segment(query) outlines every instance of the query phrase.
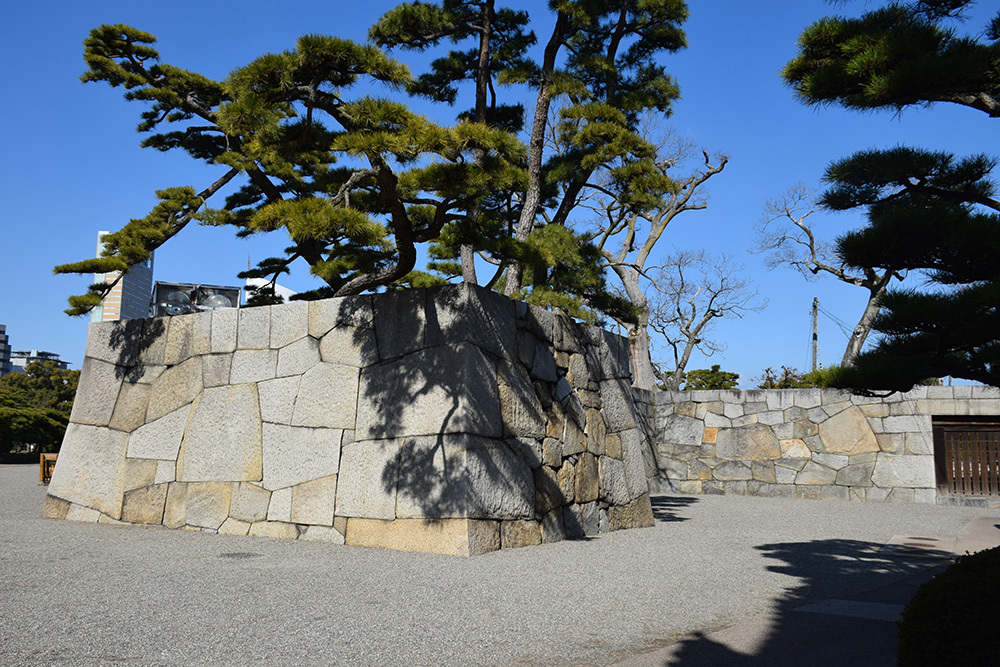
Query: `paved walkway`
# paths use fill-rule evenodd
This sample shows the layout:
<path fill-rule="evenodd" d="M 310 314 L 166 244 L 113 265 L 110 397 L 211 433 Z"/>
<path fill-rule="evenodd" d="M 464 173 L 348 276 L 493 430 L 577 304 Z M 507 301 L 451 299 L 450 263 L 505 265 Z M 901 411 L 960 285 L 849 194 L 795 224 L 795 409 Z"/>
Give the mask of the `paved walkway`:
<path fill-rule="evenodd" d="M 927 552 L 990 542 L 1000 511 L 971 508 L 861 504 L 732 497 L 656 497 L 657 523 L 654 528 L 619 532 L 597 539 L 504 551 L 469 559 L 165 530 L 37 519 L 44 493 L 32 466 L 0 466 L 0 664 L 272 665 L 276 664 L 433 665 L 703 665 L 777 665 L 788 655 L 798 664 L 893 665 L 895 617 L 918 583 L 946 561 L 896 554 L 909 541 Z M 961 533 L 975 519 L 980 529 Z"/>

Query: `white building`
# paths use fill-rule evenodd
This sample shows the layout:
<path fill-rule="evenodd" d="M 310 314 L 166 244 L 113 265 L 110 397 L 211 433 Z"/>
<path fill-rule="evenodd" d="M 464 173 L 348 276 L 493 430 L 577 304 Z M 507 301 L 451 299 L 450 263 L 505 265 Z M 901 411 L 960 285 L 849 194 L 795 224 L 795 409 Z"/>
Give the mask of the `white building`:
<path fill-rule="evenodd" d="M 69 369 L 69 362 L 61 360 L 59 354 L 44 351 L 34 350 L 22 350 L 10 352 L 10 359 L 12 372 L 24 373 L 26 367 L 29 363 L 51 361 L 55 362 L 59 369 L 64 370 Z"/>

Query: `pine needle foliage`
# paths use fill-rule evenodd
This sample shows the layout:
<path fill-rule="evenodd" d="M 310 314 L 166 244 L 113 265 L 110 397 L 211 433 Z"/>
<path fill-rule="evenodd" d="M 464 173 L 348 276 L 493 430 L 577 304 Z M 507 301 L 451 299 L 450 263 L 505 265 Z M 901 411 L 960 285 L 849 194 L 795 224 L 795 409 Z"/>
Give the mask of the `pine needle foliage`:
<path fill-rule="evenodd" d="M 904 275 L 911 271 L 925 278 L 925 289 L 889 290 L 881 300 L 881 310 L 872 327 L 882 335 L 874 349 L 860 355 L 852 365 L 838 369 L 831 382 L 860 392 L 905 391 L 929 378 L 952 376 L 1000 386 L 1000 271 L 995 259 L 1000 251 L 1000 205 L 995 178 L 997 158 L 987 155 L 962 156 L 902 146 L 894 148 L 862 151 L 832 164 L 825 174 L 829 186 L 820 202 L 830 210 L 864 210 L 868 225 L 837 240 L 837 252 L 845 265 L 865 270 L 878 269 Z M 857 110 L 891 109 L 949 101 L 1000 118 L 1000 12 L 977 37 L 960 37 L 955 28 L 973 2 L 957 0 L 919 0 L 911 2 L 894 2 L 854 19 L 830 17 L 813 24 L 801 35 L 799 55 L 784 68 L 783 77 L 806 104 L 834 104 Z"/>

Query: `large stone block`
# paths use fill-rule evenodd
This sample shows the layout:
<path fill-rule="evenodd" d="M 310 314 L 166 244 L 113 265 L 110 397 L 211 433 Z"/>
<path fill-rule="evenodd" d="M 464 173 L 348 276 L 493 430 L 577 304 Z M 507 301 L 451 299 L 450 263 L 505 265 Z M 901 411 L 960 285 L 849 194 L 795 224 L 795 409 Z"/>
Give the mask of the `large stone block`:
<path fill-rule="evenodd" d="M 872 475 L 875 464 L 873 462 L 848 465 L 837 473 L 836 482 L 839 486 L 860 487 L 867 487 L 872 485 Z"/>
<path fill-rule="evenodd" d="M 640 430 L 636 428 L 624 431 L 619 434 L 622 442 L 623 460 L 625 467 L 625 478 L 630 500 L 633 500 L 644 494 L 648 493 L 648 482 L 647 467 L 643 451 L 649 449 L 648 442 Z"/>
<path fill-rule="evenodd" d="M 383 548 L 412 552 L 422 552 L 458 556 L 473 556 L 500 549 L 499 522 L 467 519 L 443 519 L 439 520 L 403 519 L 387 521 L 358 518 L 350 518 L 347 525 L 346 545 L 354 546 Z"/>
<path fill-rule="evenodd" d="M 698 419 L 677 414 L 672 414 L 662 419 L 662 434 L 658 436 L 665 442 L 676 444 L 685 444 L 696 445 L 702 443 L 705 430 L 704 422 Z"/>
<path fill-rule="evenodd" d="M 835 483 L 837 476 L 837 471 L 831 469 L 809 460 L 795 478 L 795 483 L 799 485 L 829 485 Z"/>
<path fill-rule="evenodd" d="M 211 332 L 211 352 L 225 354 L 235 352 L 237 341 L 237 326 L 240 310 L 234 309 L 221 309 L 212 311 Z"/>
<path fill-rule="evenodd" d="M 299 536 L 299 528 L 294 524 L 285 522 L 273 521 L 265 521 L 251 524 L 249 535 L 255 537 L 264 537 L 272 539 L 297 539 Z"/>
<path fill-rule="evenodd" d="M 559 483 L 556 470 L 547 466 L 543 466 L 533 471 L 533 475 L 535 494 L 534 502 L 537 515 L 541 516 L 557 508 L 570 501 L 563 493 Z M 622 484 L 624 487 L 624 481 L 622 477 Z"/>
<path fill-rule="evenodd" d="M 308 334 L 315 338 L 321 338 L 335 328 L 356 327 L 371 329 L 374 318 L 371 295 L 360 295 L 356 296 L 309 301 L 309 323 Z"/>
<path fill-rule="evenodd" d="M 509 437 L 544 438 L 546 434 L 546 418 L 543 406 L 535 393 L 533 386 L 525 370 L 520 365 L 502 362 L 498 366 L 498 390 L 504 434 Z"/>
<path fill-rule="evenodd" d="M 526 546 L 537 545 L 541 544 L 541 536 L 540 527 L 537 521 L 529 520 L 515 520 L 501 522 L 500 527 L 500 538 L 501 548 L 505 549 L 510 548 L 518 548 Z"/>
<path fill-rule="evenodd" d="M 397 439 L 360 441 L 343 445 L 339 472 L 336 504 L 337 516 L 370 518 L 375 519 L 394 519 L 396 510 L 396 493 L 400 444 Z"/>
<path fill-rule="evenodd" d="M 603 455 L 599 459 L 600 481 L 600 499 L 613 505 L 623 505 L 628 503 L 630 499 L 629 491 L 626 480 L 625 462 Z"/>
<path fill-rule="evenodd" d="M 931 419 L 930 415 L 906 415 L 904 416 L 890 416 L 883 419 L 883 428 L 885 432 L 890 433 L 930 432 L 931 428 Z"/>
<path fill-rule="evenodd" d="M 129 434 L 109 429 L 71 423 L 67 429 L 58 461 L 48 488 L 48 494 L 76 504 L 93 508 L 115 519 L 120 518 L 125 474 L 125 456 Z"/>
<path fill-rule="evenodd" d="M 545 515 L 540 522 L 541 542 L 545 544 L 561 541 L 566 539 L 566 533 L 563 508 L 556 508 Z"/>
<path fill-rule="evenodd" d="M 427 289 L 411 289 L 389 292 L 378 296 L 373 302 L 373 319 L 380 358 L 384 360 L 394 359 L 425 347 L 424 340 L 427 323 Z"/>
<path fill-rule="evenodd" d="M 404 436 L 467 433 L 496 438 L 503 436 L 495 366 L 479 349 L 467 342 L 424 350 L 400 359 L 364 369 L 361 373 L 361 383 L 358 399 L 357 439 L 371 439 Z"/>
<path fill-rule="evenodd" d="M 128 440 L 128 457 L 133 458 L 167 460 L 176 460 L 185 430 L 191 406 L 186 405 L 162 417 L 146 424 L 132 432 Z"/>
<path fill-rule="evenodd" d="M 322 361 L 337 364 L 362 368 L 378 363 L 379 357 L 375 333 L 369 324 L 362 327 L 340 326 L 331 330 L 323 336 L 320 342 L 319 350 Z"/>
<path fill-rule="evenodd" d="M 147 422 L 155 420 L 184 406 L 193 402 L 203 389 L 203 370 L 201 357 L 193 357 L 176 366 L 168 368 L 154 381 L 152 385 L 146 417 Z"/>
<path fill-rule="evenodd" d="M 267 512 L 267 521 L 289 523 L 291 519 L 292 495 L 292 487 L 287 487 L 282 489 L 274 490 L 271 494 Z"/>
<path fill-rule="evenodd" d="M 232 492 L 232 484 L 224 482 L 199 482 L 187 484 L 185 515 L 185 521 L 186 525 L 194 526 L 216 530 L 222 525 L 229 515 Z"/>
<path fill-rule="evenodd" d="M 292 426 L 319 427 L 350 430 L 355 428 L 358 398 L 359 370 L 353 367 L 327 363 L 321 363 L 314 366 L 302 375 L 292 417 Z"/>
<path fill-rule="evenodd" d="M 197 404 L 192 407 L 192 416 L 178 456 L 178 480 L 191 482 L 228 481 L 260 481 L 262 477 L 262 428 L 256 385 L 245 384 L 206 389 Z"/>
<path fill-rule="evenodd" d="M 301 375 L 321 361 L 321 357 L 319 349 L 319 340 L 306 336 L 299 339 L 282 348 L 278 352 L 276 376 L 281 377 Z"/>
<path fill-rule="evenodd" d="M 300 533 L 299 539 L 310 541 L 318 541 L 341 545 L 345 543 L 345 538 L 343 533 L 331 526 L 310 525 L 305 527 L 305 530 Z"/>
<path fill-rule="evenodd" d="M 296 397 L 299 391 L 300 377 L 293 377 L 279 378 L 258 383 L 258 387 L 261 415 L 262 421 L 288 425 L 291 423 Z"/>
<path fill-rule="evenodd" d="M 594 344 L 587 346 L 588 365 L 595 376 L 600 380 L 625 379 L 630 378 L 630 367 L 628 343 L 626 339 L 613 333 L 600 329 L 592 329 L 591 332 L 595 337 Z"/>
<path fill-rule="evenodd" d="M 239 483 L 234 485 L 230 508 L 230 517 L 245 522 L 251 522 L 262 521 L 266 519 L 271 495 L 269 491 L 257 485 L 248 483 Z"/>
<path fill-rule="evenodd" d="M 156 461 L 156 474 L 154 479 L 154 483 L 164 483 L 176 481 L 176 460 L 172 459 L 170 460 L 160 460 Z"/>
<path fill-rule="evenodd" d="M 309 311 L 309 303 L 305 301 L 294 301 L 270 307 L 270 340 L 269 347 L 276 349 L 282 348 L 308 335 Z"/>
<path fill-rule="evenodd" d="M 180 315 L 172 317 L 165 318 L 167 325 L 167 335 L 163 363 L 169 366 L 177 365 L 194 356 L 195 339 L 194 334 L 195 315 Z"/>
<path fill-rule="evenodd" d="M 428 290 L 426 330 L 424 343 L 427 348 L 464 342 L 469 342 L 505 360 L 514 361 L 517 354 L 515 309 L 513 301 L 491 290 L 469 284 L 452 285 Z"/>
<path fill-rule="evenodd" d="M 535 379 L 543 382 L 552 383 L 557 382 L 559 378 L 554 356 L 554 350 L 549 343 L 539 341 L 536 345 L 530 370 L 530 376 Z"/>
<path fill-rule="evenodd" d="M 305 482 L 334 475 L 339 471 L 339 467 L 343 430 L 337 429 L 294 427 L 264 422 L 263 427 L 263 487 L 271 490 L 291 486 Z"/>
<path fill-rule="evenodd" d="M 270 327 L 271 321 L 270 308 L 265 307 L 241 308 L 238 316 L 237 349 L 267 349 L 270 345 Z"/>
<path fill-rule="evenodd" d="M 899 455 L 880 453 L 877 458 L 874 471 L 872 475 L 872 480 L 876 486 L 884 488 L 897 487 L 933 488 L 935 484 L 934 456 Z"/>
<path fill-rule="evenodd" d="M 773 460 L 781 457 L 781 448 L 778 439 L 770 427 L 762 424 L 755 424 L 749 426 L 720 430 L 716 439 L 716 455 L 721 459 L 750 461 L 755 460 Z"/>
<path fill-rule="evenodd" d="M 298 524 L 333 526 L 334 511 L 337 483 L 337 476 L 333 475 L 292 486 L 291 522 Z"/>
<path fill-rule="evenodd" d="M 649 494 L 645 494 L 625 505 L 618 506 L 612 505 L 609 509 L 610 531 L 654 526 L 655 520 L 652 510 Z"/>
<path fill-rule="evenodd" d="M 713 469 L 713 477 L 717 480 L 724 481 L 753 480 L 753 474 L 750 466 L 741 461 L 724 461 Z"/>
<path fill-rule="evenodd" d="M 603 404 L 603 410 L 609 432 L 620 432 L 637 426 L 634 403 L 631 396 L 631 390 L 626 380 L 605 380 L 600 383 L 600 388 Z"/>
<path fill-rule="evenodd" d="M 126 457 L 125 472 L 123 480 L 123 491 L 127 492 L 152 485 L 155 483 L 158 462 L 153 460 L 134 459 Z"/>
<path fill-rule="evenodd" d="M 180 528 L 186 524 L 187 488 L 187 483 L 168 483 L 167 497 L 164 512 L 163 525 L 172 529 Z"/>
<path fill-rule="evenodd" d="M 74 505 L 68 501 L 56 497 L 51 495 L 46 495 L 43 501 L 43 506 L 41 516 L 43 518 L 63 520 L 67 518 Z"/>
<path fill-rule="evenodd" d="M 520 457 L 502 442 L 463 434 L 459 435 L 429 436 L 402 439 L 397 491 L 396 514 L 398 518 L 446 518 L 509 519 L 532 518 L 534 511 L 534 488 L 531 470 Z"/>
<path fill-rule="evenodd" d="M 85 358 L 83 362 L 78 387 L 71 414 L 70 421 L 80 424 L 86 424 L 98 426 L 106 426 L 111 422 L 116 402 L 119 395 L 125 371 L 122 367 L 94 359 Z"/>
<path fill-rule="evenodd" d="M 600 481 L 598 459 L 592 453 L 582 453 L 576 466 L 575 489 L 575 503 L 588 503 L 598 500 L 599 496 Z"/>
<path fill-rule="evenodd" d="M 127 492 L 124 496 L 121 520 L 128 523 L 157 524 L 162 523 L 167 492 L 167 484 L 158 484 Z"/>
<path fill-rule="evenodd" d="M 210 354 L 202 357 L 203 377 L 203 387 L 214 387 L 229 384 L 233 359 L 233 355 L 230 353 L 226 354 Z"/>
<path fill-rule="evenodd" d="M 867 452 L 878 452 L 879 448 L 876 438 L 866 418 L 860 408 L 855 406 L 836 414 L 819 425 L 819 434 L 826 452 L 830 453 L 850 456 Z"/>
<path fill-rule="evenodd" d="M 230 383 L 238 384 L 265 381 L 276 377 L 276 370 L 278 358 L 278 351 L 267 349 L 240 349 L 233 354 L 230 373 Z"/>

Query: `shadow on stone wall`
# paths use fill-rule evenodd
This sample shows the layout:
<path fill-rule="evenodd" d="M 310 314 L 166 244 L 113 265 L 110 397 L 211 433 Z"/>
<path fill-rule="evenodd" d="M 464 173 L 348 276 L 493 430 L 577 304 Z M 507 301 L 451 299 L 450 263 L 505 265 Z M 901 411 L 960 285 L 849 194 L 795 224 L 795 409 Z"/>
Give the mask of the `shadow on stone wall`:
<path fill-rule="evenodd" d="M 376 301 L 370 331 L 358 326 L 354 333 L 354 344 L 362 348 L 376 344 L 379 362 L 361 370 L 356 442 L 349 446 L 371 450 L 384 459 L 380 477 L 383 495 L 395 499 L 396 518 L 475 518 L 508 519 L 533 518 L 533 488 L 529 466 L 503 441 L 504 432 L 498 393 L 498 365 L 511 362 L 516 355 L 514 303 L 488 291 L 453 287 L 444 289 L 412 290 L 381 295 Z"/>
<path fill-rule="evenodd" d="M 150 319 L 120 320 L 114 323 L 109 339 L 109 346 L 117 355 L 115 362 L 115 378 L 134 383 L 141 379 L 145 371 L 145 365 L 143 358 L 146 352 L 165 335 L 166 327 L 164 318 L 152 318 Z"/>
<path fill-rule="evenodd" d="M 690 667 L 708 665 L 761 666 L 808 665 L 843 665 L 876 666 L 896 664 L 897 637 L 895 615 L 922 583 L 944 567 L 942 560 L 910 559 L 878 553 L 882 545 L 869 542 L 837 539 L 760 545 L 756 549 L 777 562 L 767 569 L 796 578 L 797 582 L 776 600 L 769 630 L 746 634 L 725 630 L 715 637 L 699 633 L 675 646 L 671 657 L 663 662 L 664 667 Z"/>

